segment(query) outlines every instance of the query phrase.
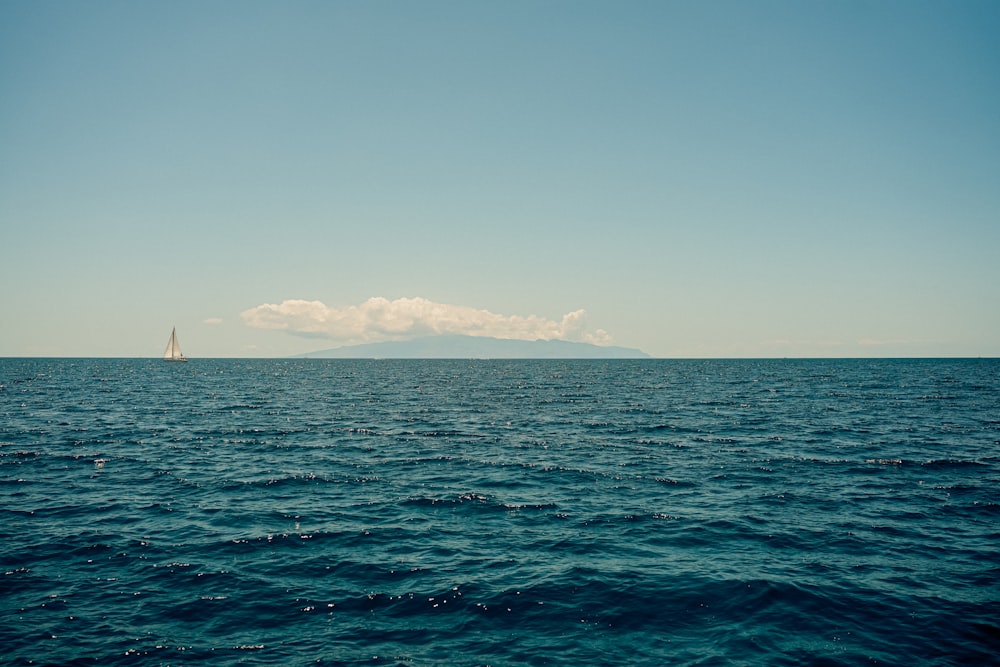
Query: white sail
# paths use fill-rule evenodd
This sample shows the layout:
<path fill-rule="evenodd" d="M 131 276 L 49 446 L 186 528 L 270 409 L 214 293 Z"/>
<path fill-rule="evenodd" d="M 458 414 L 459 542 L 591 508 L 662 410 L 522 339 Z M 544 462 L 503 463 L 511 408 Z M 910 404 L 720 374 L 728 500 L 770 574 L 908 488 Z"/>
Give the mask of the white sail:
<path fill-rule="evenodd" d="M 187 361 L 182 352 L 176 335 L 176 327 L 172 331 L 164 356 L 164 361 Z"/>

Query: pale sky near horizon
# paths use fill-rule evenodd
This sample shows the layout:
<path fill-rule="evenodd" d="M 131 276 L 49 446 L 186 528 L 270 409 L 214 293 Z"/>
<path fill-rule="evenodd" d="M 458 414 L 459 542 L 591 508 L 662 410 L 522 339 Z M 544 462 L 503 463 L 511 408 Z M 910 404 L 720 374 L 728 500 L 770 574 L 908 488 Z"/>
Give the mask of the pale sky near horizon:
<path fill-rule="evenodd" d="M 0 356 L 159 356 L 174 325 L 190 357 L 283 356 L 354 343 L 438 332 L 571 339 L 633 347 L 661 357 L 1000 356 L 1000 3 L 989 1 L 752 1 L 268 2 L 223 0 L 163 2 L 3 1 L 0 12 Z"/>

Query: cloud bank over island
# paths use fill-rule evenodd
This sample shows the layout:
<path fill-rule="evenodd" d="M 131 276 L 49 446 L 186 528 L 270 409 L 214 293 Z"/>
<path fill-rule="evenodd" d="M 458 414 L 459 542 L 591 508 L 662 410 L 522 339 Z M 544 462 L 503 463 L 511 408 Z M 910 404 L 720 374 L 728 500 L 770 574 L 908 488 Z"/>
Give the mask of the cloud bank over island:
<path fill-rule="evenodd" d="M 330 339 L 349 344 L 405 340 L 410 338 L 437 335 L 465 335 L 517 340 L 559 340 L 608 345 L 613 341 L 604 329 L 587 329 L 585 311 L 581 309 L 565 314 L 559 321 L 539 316 L 503 315 L 466 306 L 439 303 L 420 297 L 391 300 L 381 297 L 372 297 L 360 304 L 342 308 L 330 307 L 322 302 L 293 299 L 277 304 L 264 304 L 242 311 L 241 316 L 245 324 L 254 328 L 283 330 L 301 336 Z"/>

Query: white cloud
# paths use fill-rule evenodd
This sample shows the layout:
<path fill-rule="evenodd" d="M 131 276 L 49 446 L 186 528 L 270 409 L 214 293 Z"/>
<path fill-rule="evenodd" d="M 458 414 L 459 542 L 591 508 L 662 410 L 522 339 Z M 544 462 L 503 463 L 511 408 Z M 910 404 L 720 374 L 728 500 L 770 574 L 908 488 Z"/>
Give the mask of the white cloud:
<path fill-rule="evenodd" d="M 204 320 L 203 319 L 203 323 L 209 325 L 219 325 L 223 323 L 223 319 L 218 317 L 211 317 Z"/>
<path fill-rule="evenodd" d="M 244 311 L 241 316 L 247 325 L 255 328 L 284 330 L 299 335 L 334 339 L 346 343 L 356 343 L 397 340 L 426 335 L 459 334 L 523 340 L 550 339 L 579 341 L 597 344 L 609 344 L 612 338 L 603 330 L 587 331 L 584 310 L 567 313 L 558 321 L 537 316 L 499 315 L 486 310 L 456 305 L 437 303 L 420 297 L 391 300 L 374 296 L 361 304 L 344 308 L 332 308 L 319 301 L 286 300 L 279 304 L 263 304 Z"/>

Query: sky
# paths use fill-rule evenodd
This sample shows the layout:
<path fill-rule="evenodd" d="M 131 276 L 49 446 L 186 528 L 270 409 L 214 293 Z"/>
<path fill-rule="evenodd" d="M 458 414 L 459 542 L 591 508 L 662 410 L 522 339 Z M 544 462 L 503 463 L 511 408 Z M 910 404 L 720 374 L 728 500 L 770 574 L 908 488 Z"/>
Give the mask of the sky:
<path fill-rule="evenodd" d="M 573 340 L 638 348 L 656 357 L 845 357 L 1000 356 L 1000 9 L 994 0 L 680 1 L 234 1 L 3 0 L 0 8 L 0 356 L 151 357 L 162 355 L 173 326 L 188 357 L 279 357 L 345 345 L 441 333 Z"/>

